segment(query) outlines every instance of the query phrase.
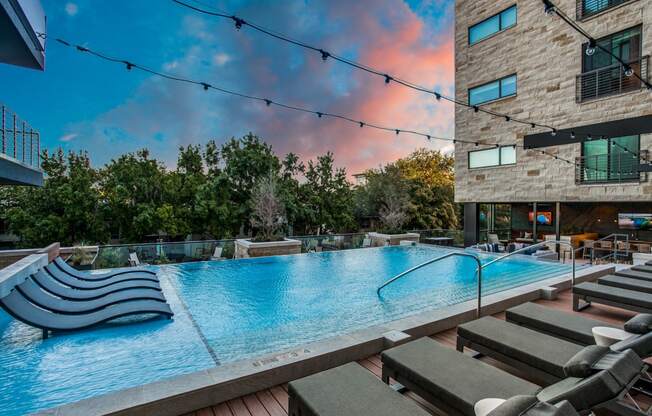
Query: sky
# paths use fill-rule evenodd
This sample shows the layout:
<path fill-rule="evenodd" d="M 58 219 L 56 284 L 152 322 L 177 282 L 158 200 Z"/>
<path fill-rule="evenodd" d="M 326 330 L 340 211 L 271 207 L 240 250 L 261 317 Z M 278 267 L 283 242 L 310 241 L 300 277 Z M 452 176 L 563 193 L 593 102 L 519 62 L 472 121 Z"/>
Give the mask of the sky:
<path fill-rule="evenodd" d="M 127 71 L 124 65 L 111 64 L 57 44 L 51 39 L 59 37 L 110 55 L 126 59 L 154 69 L 245 93 L 323 112 L 337 113 L 393 128 L 416 130 L 442 137 L 454 136 L 454 107 L 449 103 L 435 101 L 432 95 L 414 91 L 330 60 L 323 62 L 320 55 L 265 36 L 246 27 L 237 32 L 232 22 L 196 13 L 167 0 L 41 0 L 47 16 L 46 68 L 43 72 L 0 63 L 0 101 L 41 132 L 42 148 L 88 151 L 93 165 L 99 167 L 122 154 L 146 147 L 170 168 L 175 168 L 178 147 L 214 139 L 220 143 L 252 132 L 271 144 L 280 156 L 292 151 L 306 160 L 333 151 L 337 165 L 355 173 L 390 162 L 422 147 L 452 151 L 450 143 L 358 127 L 348 123 L 280 109 L 188 85 L 161 79 L 136 70 Z M 399 77 L 452 95 L 454 91 L 454 0 L 186 0 L 193 4 L 232 14 Z"/>

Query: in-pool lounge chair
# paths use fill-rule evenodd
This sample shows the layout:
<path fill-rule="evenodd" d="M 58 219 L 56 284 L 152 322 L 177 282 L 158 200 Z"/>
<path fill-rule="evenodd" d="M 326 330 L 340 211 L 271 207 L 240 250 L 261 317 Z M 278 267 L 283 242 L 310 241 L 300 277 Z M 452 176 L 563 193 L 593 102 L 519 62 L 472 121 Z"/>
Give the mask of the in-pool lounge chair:
<path fill-rule="evenodd" d="M 413 401 L 408 399 L 381 382 L 367 370 L 354 362 L 288 383 L 289 403 L 289 416 L 349 416 L 362 415 L 385 416 L 422 416 L 431 415 Z M 534 396 L 515 396 L 506 401 L 492 399 L 487 403 L 475 406 L 476 416 L 577 416 L 575 409 L 566 401 L 560 402 L 557 406 L 541 402 Z"/>
<path fill-rule="evenodd" d="M 594 408 L 625 409 L 633 414 L 643 414 L 630 406 L 620 403 L 631 387 L 641 376 L 647 368 L 638 356 L 631 351 L 613 353 L 606 349 L 601 349 L 602 354 L 593 354 L 589 349 L 602 347 L 586 347 L 567 361 L 569 376 L 542 389 L 536 385 L 483 362 L 444 346 L 429 338 L 423 338 L 383 352 L 381 356 L 383 364 L 382 377 L 386 383 L 392 378 L 447 414 L 453 416 L 474 416 L 474 406 L 481 400 L 488 398 L 507 399 L 519 395 L 535 395 L 541 402 L 558 403 L 566 399 L 578 412 L 585 413 Z"/>
<path fill-rule="evenodd" d="M 101 298 L 109 294 L 127 290 L 142 289 L 147 289 L 161 291 L 160 285 L 154 282 L 148 281 L 124 282 L 111 285 L 110 286 L 98 289 L 81 290 L 72 288 L 62 284 L 42 269 L 30 277 L 42 288 L 60 298 L 75 301 L 91 300 Z"/>
<path fill-rule="evenodd" d="M 60 314 L 42 309 L 32 303 L 18 290 L 14 289 L 6 296 L 0 299 L 0 306 L 8 313 L 16 319 L 31 326 L 42 329 L 44 338 L 48 337 L 49 331 L 69 331 L 89 328 L 122 317 L 134 315 L 148 315 L 152 314 L 161 315 L 171 318 L 173 314 L 167 303 L 151 300 L 136 300 L 112 305 L 97 311 L 84 314 L 70 315 Z"/>
<path fill-rule="evenodd" d="M 121 283 L 129 283 L 136 285 L 143 282 L 152 283 L 158 286 L 159 282 L 155 275 L 148 274 L 140 276 L 132 276 L 128 274 L 119 275 L 109 279 L 100 281 L 85 281 L 72 276 L 62 271 L 58 268 L 50 264 L 44 267 L 45 271 L 56 280 L 63 284 L 73 288 L 81 290 L 98 289 Z"/>
<path fill-rule="evenodd" d="M 652 350 L 645 348 L 647 343 L 639 338 L 652 338 L 652 315 L 646 314 L 640 314 L 631 319 L 622 326 L 613 325 L 578 314 L 573 314 L 546 307 L 535 303 L 525 303 L 506 310 L 506 320 L 512 323 L 584 346 L 596 344 L 593 334 L 593 327 L 604 327 L 617 328 L 629 332 L 632 336 L 626 340 L 616 344 L 615 349 L 622 350 L 622 345 L 629 344 L 641 358 L 647 358 L 652 354 Z"/>
<path fill-rule="evenodd" d="M 603 304 L 642 313 L 652 313 L 652 293 L 646 293 L 636 290 L 625 289 L 591 282 L 583 282 L 572 287 L 573 297 L 573 311 L 579 311 L 590 306 L 592 303 Z"/>
<path fill-rule="evenodd" d="M 555 383 L 566 376 L 565 367 L 570 360 L 584 349 L 598 346 L 586 347 L 499 319 L 489 316 L 457 326 L 457 348 L 460 352 L 466 347 L 516 368 L 524 371 L 546 384 Z M 616 344 L 607 349 L 617 354 L 626 351 L 638 356 L 631 344 L 620 345 Z M 637 349 L 649 350 L 652 343 L 652 338 L 639 338 Z"/>
<path fill-rule="evenodd" d="M 16 286 L 17 290 L 32 303 L 44 309 L 54 312 L 64 314 L 83 314 L 99 310 L 115 304 L 137 300 L 150 300 L 162 302 L 167 301 L 161 291 L 150 289 L 130 289 L 109 294 L 98 299 L 81 301 L 74 301 L 58 297 L 45 290 L 30 278 L 28 278 L 22 283 Z"/>
<path fill-rule="evenodd" d="M 157 274 L 153 271 L 142 268 L 126 268 L 110 272 L 102 273 L 89 273 L 77 270 L 64 261 L 61 257 L 57 257 L 53 262 L 59 268 L 70 275 L 82 280 L 96 281 L 109 279 L 115 276 L 126 274 L 147 274 L 154 275 Z"/>

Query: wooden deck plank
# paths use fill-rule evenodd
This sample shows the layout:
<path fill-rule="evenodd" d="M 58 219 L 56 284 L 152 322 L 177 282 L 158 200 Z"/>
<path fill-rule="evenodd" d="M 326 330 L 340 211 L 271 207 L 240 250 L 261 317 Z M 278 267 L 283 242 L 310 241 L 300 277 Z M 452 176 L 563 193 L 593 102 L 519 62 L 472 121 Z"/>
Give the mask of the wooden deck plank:
<path fill-rule="evenodd" d="M 288 384 L 282 384 L 259 392 L 216 405 L 208 409 L 204 409 L 186 416 L 288 416 Z M 537 300 L 536 303 L 552 308 L 570 313 L 577 314 L 606 322 L 607 323 L 622 324 L 636 314 L 616 308 L 603 305 L 598 305 L 588 308 L 581 312 L 572 312 L 572 294 L 568 290 L 560 293 L 557 300 Z M 382 362 L 379 354 L 357 361 L 360 364 L 378 377 L 380 377 L 382 370 Z M 451 348 L 456 348 L 456 329 L 451 329 L 430 336 L 435 340 Z M 409 392 L 405 394 L 423 408 L 435 415 L 446 416 L 414 393 Z M 528 375 L 487 357 L 482 357 L 483 361 L 523 378 L 529 379 Z M 493 316 L 504 320 L 505 314 L 502 312 Z M 642 400 L 646 406 L 650 400 Z"/>

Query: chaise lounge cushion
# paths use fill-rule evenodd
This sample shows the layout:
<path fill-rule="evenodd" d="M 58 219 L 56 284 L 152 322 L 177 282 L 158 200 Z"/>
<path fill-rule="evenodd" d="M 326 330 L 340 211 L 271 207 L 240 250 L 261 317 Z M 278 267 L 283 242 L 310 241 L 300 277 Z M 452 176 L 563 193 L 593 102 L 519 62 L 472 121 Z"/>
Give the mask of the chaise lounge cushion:
<path fill-rule="evenodd" d="M 638 314 L 625 323 L 624 326 L 625 331 L 632 333 L 639 334 L 646 334 L 652 330 L 652 314 Z"/>
<path fill-rule="evenodd" d="M 599 298 L 625 305 L 629 305 L 651 310 L 652 312 L 652 294 L 639 292 L 635 291 L 588 282 L 583 282 L 573 287 L 573 293 L 578 295 Z"/>
<path fill-rule="evenodd" d="M 384 352 L 381 357 L 384 365 L 390 368 L 403 378 L 413 384 L 417 385 L 434 397 L 465 415 L 474 416 L 474 403 L 486 398 L 493 398 L 508 399 L 517 395 L 534 395 L 540 390 L 538 386 L 521 379 L 483 362 L 444 346 L 431 339 L 426 337 L 391 349 Z M 367 412 L 363 414 L 374 414 Z"/>
<path fill-rule="evenodd" d="M 565 378 L 564 365 L 583 348 L 582 346 L 495 318 L 488 316 L 458 326 L 458 335 L 472 342 L 527 365 L 545 372 L 558 378 Z"/>
<path fill-rule="evenodd" d="M 640 271 L 638 271 L 630 269 L 624 269 L 626 270 L 615 271 L 614 274 L 620 276 L 627 277 L 635 279 L 650 281 L 652 280 L 652 273 Z"/>
<path fill-rule="evenodd" d="M 640 265 L 634 266 L 630 269 L 634 271 L 639 271 L 643 272 L 652 273 L 652 265 L 647 265 L 647 264 L 645 265 Z"/>
<path fill-rule="evenodd" d="M 555 405 L 539 401 L 536 396 L 521 396 L 511 398 L 490 412 L 487 416 L 577 416 L 578 414 L 568 401 L 563 401 Z"/>
<path fill-rule="evenodd" d="M 408 399 L 390 388 L 377 378 L 373 374 L 356 363 L 350 363 L 345 365 L 335 368 L 291 382 L 288 387 L 288 391 L 292 408 L 294 402 L 300 402 L 304 416 L 316 415 L 323 416 L 358 415 L 399 416 L 423 416 L 430 415 L 413 401 Z"/>
<path fill-rule="evenodd" d="M 582 345 L 591 345 L 596 343 L 591 329 L 598 326 L 612 326 L 601 321 L 593 319 L 580 315 L 567 313 L 540 305 L 535 303 L 528 302 L 506 310 L 506 320 L 541 332 L 546 333 L 572 341 Z"/>
<path fill-rule="evenodd" d="M 652 280 L 645 280 L 630 278 L 622 276 L 612 275 L 608 275 L 599 278 L 598 281 L 599 284 L 622 288 L 625 289 L 638 291 L 648 293 L 652 293 Z"/>
<path fill-rule="evenodd" d="M 564 367 L 564 371 L 567 377 L 573 377 L 582 378 L 590 376 L 594 371 L 594 364 L 604 357 L 610 350 L 609 348 L 604 346 L 591 345 L 582 349 L 569 360 Z"/>

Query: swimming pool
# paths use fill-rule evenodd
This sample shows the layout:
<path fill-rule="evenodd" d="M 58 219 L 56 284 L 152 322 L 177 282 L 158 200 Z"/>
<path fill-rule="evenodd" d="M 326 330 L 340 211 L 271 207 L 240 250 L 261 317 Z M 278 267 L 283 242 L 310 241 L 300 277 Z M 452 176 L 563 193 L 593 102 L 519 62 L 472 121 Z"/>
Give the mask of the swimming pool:
<path fill-rule="evenodd" d="M 277 351 L 409 316 L 425 311 L 474 299 L 476 295 L 475 261 L 456 256 L 419 271 L 387 287 L 378 298 L 376 288 L 387 279 L 408 268 L 452 250 L 426 246 L 402 246 L 216 262 L 190 263 L 158 267 L 161 284 L 175 316 L 172 321 L 159 320 L 129 325 L 108 325 L 88 331 L 56 335 L 43 341 L 39 331 L 17 322 L 0 311 L 0 367 L 3 371 L 0 393 L 0 415 L 23 414 L 102 394 Z M 493 293 L 569 272 L 570 267 L 517 256 L 495 264 L 483 271 L 483 295 Z M 490 261 L 495 255 L 482 254 L 482 262 Z"/>

